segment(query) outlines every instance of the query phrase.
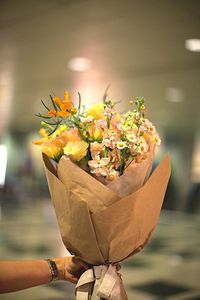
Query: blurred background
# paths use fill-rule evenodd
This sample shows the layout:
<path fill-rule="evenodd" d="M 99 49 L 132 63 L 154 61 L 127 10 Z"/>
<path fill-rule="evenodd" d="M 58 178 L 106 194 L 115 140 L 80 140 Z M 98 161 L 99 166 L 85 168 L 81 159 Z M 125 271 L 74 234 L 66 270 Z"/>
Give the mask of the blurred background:
<path fill-rule="evenodd" d="M 123 263 L 123 276 L 129 299 L 200 299 L 199 231 L 200 191 L 200 0 L 139 0 L 106 0 L 0 0 L 0 195 L 0 258 L 32 258 L 65 255 L 66 251 L 62 244 L 44 173 L 40 150 L 31 143 L 37 139 L 40 121 L 34 114 L 44 111 L 40 99 L 48 102 L 49 94 L 53 92 L 62 98 L 64 90 L 68 90 L 74 103 L 78 102 L 77 91 L 81 93 L 84 105 L 101 101 L 105 89 L 110 84 L 109 97 L 119 102 L 118 109 L 123 112 L 129 109 L 129 101 L 138 96 L 145 96 L 148 112 L 148 117 L 155 125 L 163 142 L 156 154 L 156 165 L 167 151 L 172 158 L 172 173 L 158 226 L 150 243 L 142 253 Z M 57 283 L 44 287 L 40 287 L 21 292 L 0 296 L 0 299 L 74 299 L 72 286 L 67 283 Z"/>

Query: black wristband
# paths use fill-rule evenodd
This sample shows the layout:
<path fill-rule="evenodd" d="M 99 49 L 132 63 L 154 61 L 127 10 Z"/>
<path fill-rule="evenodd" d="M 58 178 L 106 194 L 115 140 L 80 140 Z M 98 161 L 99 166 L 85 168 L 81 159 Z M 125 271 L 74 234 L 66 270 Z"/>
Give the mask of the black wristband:
<path fill-rule="evenodd" d="M 58 270 L 56 264 L 53 260 L 49 259 L 45 259 L 47 262 L 49 266 L 51 273 L 52 276 L 51 281 L 59 280 L 58 279 Z"/>

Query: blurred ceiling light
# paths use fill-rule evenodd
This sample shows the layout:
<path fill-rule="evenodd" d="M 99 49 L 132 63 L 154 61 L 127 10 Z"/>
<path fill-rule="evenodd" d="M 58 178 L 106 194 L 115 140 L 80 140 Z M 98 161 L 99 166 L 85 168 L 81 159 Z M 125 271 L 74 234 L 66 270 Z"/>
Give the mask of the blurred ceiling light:
<path fill-rule="evenodd" d="M 185 41 L 185 48 L 190 51 L 195 52 L 200 52 L 200 39 L 188 39 L 186 40 Z"/>
<path fill-rule="evenodd" d="M 82 71 L 87 71 L 91 69 L 92 64 L 91 60 L 88 59 L 83 57 L 75 57 L 71 59 L 70 59 L 68 63 L 68 68 L 73 71 L 84 72 Z"/>
<path fill-rule="evenodd" d="M 183 102 L 184 98 L 184 95 L 182 90 L 178 88 L 174 87 L 168 87 L 170 88 L 166 88 L 165 95 L 167 101 L 175 103 L 179 103 Z"/>
<path fill-rule="evenodd" d="M 0 159 L 1 157 L 0 162 L 0 187 L 3 187 L 5 183 L 6 170 L 7 164 L 7 146 L 5 145 L 0 145 Z"/>

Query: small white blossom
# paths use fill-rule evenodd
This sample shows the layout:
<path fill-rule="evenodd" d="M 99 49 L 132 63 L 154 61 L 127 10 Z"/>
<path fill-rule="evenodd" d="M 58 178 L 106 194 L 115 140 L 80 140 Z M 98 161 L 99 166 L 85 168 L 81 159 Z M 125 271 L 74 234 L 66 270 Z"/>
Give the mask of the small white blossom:
<path fill-rule="evenodd" d="M 136 143 L 137 142 L 137 138 L 135 134 L 131 133 L 129 134 L 127 134 L 126 137 L 128 141 L 132 143 Z"/>
<path fill-rule="evenodd" d="M 125 141 L 119 141 L 117 142 L 116 143 L 116 147 L 121 150 L 122 149 L 126 148 L 127 146 L 127 142 Z"/>
<path fill-rule="evenodd" d="M 142 154 L 148 151 L 149 146 L 146 141 L 143 137 L 140 137 L 139 142 L 138 152 Z"/>

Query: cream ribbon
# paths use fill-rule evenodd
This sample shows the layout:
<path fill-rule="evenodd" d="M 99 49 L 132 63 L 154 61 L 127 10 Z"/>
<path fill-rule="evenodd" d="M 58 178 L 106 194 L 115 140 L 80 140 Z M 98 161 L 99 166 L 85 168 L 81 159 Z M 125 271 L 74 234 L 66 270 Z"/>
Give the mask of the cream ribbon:
<path fill-rule="evenodd" d="M 89 269 L 82 274 L 76 286 L 76 300 L 99 300 L 103 299 L 116 300 L 120 300 L 120 283 L 121 279 L 120 275 L 117 271 L 115 265 L 108 264 L 110 265 L 105 265 L 95 266 Z"/>

